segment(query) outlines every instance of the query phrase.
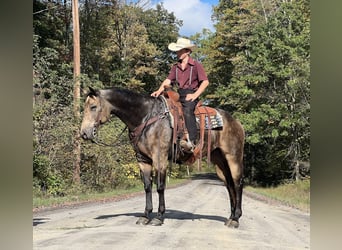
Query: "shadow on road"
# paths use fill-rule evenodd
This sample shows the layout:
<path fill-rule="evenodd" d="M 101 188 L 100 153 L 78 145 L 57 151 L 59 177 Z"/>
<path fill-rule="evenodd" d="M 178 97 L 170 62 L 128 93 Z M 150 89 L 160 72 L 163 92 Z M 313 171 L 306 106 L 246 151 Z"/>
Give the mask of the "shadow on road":
<path fill-rule="evenodd" d="M 190 179 L 195 180 L 203 179 L 214 180 L 219 180 L 219 178 L 218 178 L 216 173 L 197 173 L 199 174 L 194 174 L 192 178 Z"/>
<path fill-rule="evenodd" d="M 208 180 L 208 182 L 204 182 L 203 184 L 208 185 L 214 185 L 221 186 L 225 186 L 223 182 L 218 177 L 216 173 L 198 173 L 200 174 L 196 174 L 190 179 L 195 180 Z"/>
<path fill-rule="evenodd" d="M 225 217 L 212 215 L 197 214 L 176 210 L 168 209 L 165 214 L 165 219 L 180 220 L 211 220 L 216 221 L 223 222 L 227 221 Z M 123 216 L 139 217 L 143 216 L 143 213 L 122 213 L 120 214 L 102 215 L 95 218 L 95 219 L 100 220 L 113 218 Z M 152 218 L 156 216 L 156 213 L 152 213 Z"/>
<path fill-rule="evenodd" d="M 49 221 L 51 219 L 47 218 L 34 218 L 33 221 L 33 226 L 36 226 L 40 224 L 43 224 Z"/>
<path fill-rule="evenodd" d="M 144 214 L 142 213 L 122 213 L 124 214 L 119 214 L 103 215 L 99 216 L 93 219 L 95 219 L 100 220 L 113 218 L 123 216 L 139 217 L 140 217 Z"/>
<path fill-rule="evenodd" d="M 221 216 L 210 215 L 198 214 L 187 212 L 182 211 L 178 210 L 173 210 L 171 209 L 166 211 L 165 216 L 166 219 L 185 220 L 210 220 L 224 222 L 226 221 L 226 218 Z"/>

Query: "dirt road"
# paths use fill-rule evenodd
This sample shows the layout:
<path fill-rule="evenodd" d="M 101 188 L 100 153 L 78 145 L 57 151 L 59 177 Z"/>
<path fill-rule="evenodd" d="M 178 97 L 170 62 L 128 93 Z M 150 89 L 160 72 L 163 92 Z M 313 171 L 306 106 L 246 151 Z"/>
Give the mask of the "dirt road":
<path fill-rule="evenodd" d="M 136 225 L 135 223 L 144 210 L 145 196 L 141 195 L 124 200 L 99 204 L 87 204 L 79 207 L 34 213 L 33 220 L 33 249 L 59 249 L 63 250 L 72 249 L 86 250 L 94 249 L 98 250 L 117 249 L 212 249 L 310 249 L 310 215 L 295 209 L 275 204 L 269 204 L 243 195 L 243 214 L 240 220 L 240 225 L 238 229 L 224 227 L 225 218 L 229 216 L 228 193 L 220 181 L 210 176 L 210 178 L 199 178 L 183 186 L 166 190 L 166 218 L 162 226 L 148 226 Z M 154 208 L 157 209 L 157 194 L 153 193 Z"/>

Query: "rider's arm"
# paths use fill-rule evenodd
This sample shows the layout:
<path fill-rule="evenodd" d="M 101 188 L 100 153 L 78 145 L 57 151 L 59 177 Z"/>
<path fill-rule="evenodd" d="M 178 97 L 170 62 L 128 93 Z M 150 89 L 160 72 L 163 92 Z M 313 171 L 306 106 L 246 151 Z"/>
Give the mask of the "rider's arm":
<path fill-rule="evenodd" d="M 171 86 L 171 80 L 167 78 L 167 79 L 164 80 L 160 86 L 158 90 L 152 93 L 151 96 L 158 97 L 165 89 L 166 88 L 172 87 Z"/>

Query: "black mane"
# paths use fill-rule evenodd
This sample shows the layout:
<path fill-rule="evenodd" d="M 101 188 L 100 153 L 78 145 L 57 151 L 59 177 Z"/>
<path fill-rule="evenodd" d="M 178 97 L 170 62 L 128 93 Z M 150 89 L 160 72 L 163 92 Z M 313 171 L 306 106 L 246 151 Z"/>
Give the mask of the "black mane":
<path fill-rule="evenodd" d="M 155 115 L 161 110 L 159 105 L 155 105 L 160 103 L 160 100 L 150 96 L 150 95 L 139 93 L 131 90 L 115 87 L 107 89 L 104 89 L 103 96 L 106 100 L 114 106 L 113 114 L 114 114 L 130 124 L 137 126 L 153 115 Z"/>
<path fill-rule="evenodd" d="M 155 99 L 149 95 L 145 94 L 144 94 L 127 89 L 115 87 L 111 87 L 113 88 L 107 89 L 110 90 L 113 96 L 119 94 L 120 96 L 125 102 L 130 103 L 135 106 L 136 105 L 143 105 L 144 102 L 149 101 Z"/>

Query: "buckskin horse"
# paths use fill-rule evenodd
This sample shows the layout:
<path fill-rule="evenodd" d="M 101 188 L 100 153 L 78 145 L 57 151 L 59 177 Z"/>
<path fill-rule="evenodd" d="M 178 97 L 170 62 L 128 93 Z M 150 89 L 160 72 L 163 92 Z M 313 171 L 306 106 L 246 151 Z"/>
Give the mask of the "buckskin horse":
<path fill-rule="evenodd" d="M 86 140 L 95 140 L 97 132 L 99 126 L 107 122 L 112 114 L 116 115 L 128 128 L 131 141 L 135 151 L 144 187 L 146 198 L 146 202 L 144 214 L 136 223 L 141 224 L 162 225 L 164 221 L 165 205 L 164 193 L 166 184 L 166 179 L 168 164 L 172 154 L 171 152 L 174 147 L 172 121 L 166 102 L 161 96 L 157 98 L 127 90 L 113 87 L 115 88 L 95 90 L 92 87 L 86 98 L 84 106 L 84 117 L 81 125 L 80 136 Z M 241 204 L 242 200 L 243 178 L 243 164 L 244 130 L 241 124 L 226 111 L 219 109 L 215 109 L 222 118 L 222 128 L 211 130 L 209 136 L 205 138 L 205 146 L 201 150 L 204 156 L 206 155 L 216 167 L 216 172 L 218 176 L 224 183 L 228 191 L 230 199 L 231 215 L 225 222 L 225 226 L 237 228 L 239 225 L 239 219 L 242 214 Z M 158 211 L 154 219 L 152 217 L 152 184 L 153 176 L 156 177 L 157 192 L 159 196 L 159 204 Z M 208 143 L 210 152 L 208 152 Z"/>

